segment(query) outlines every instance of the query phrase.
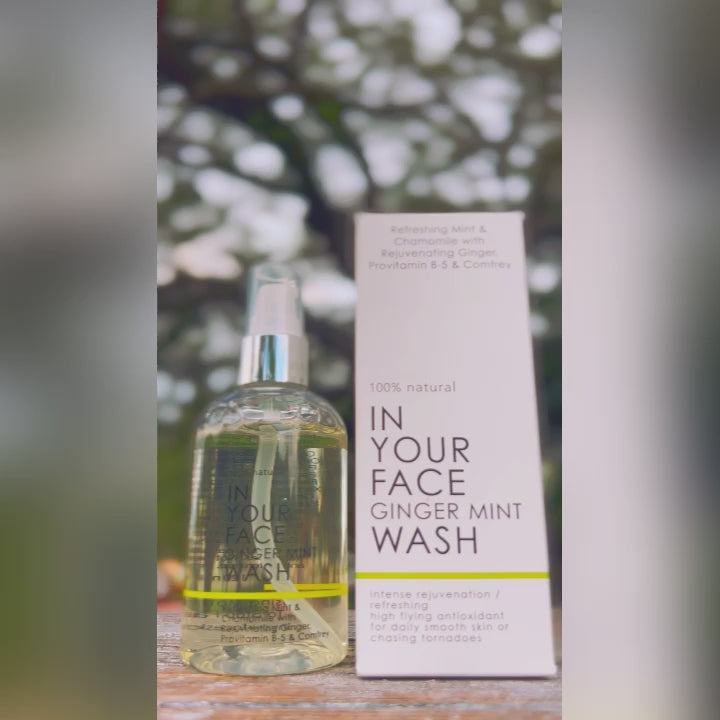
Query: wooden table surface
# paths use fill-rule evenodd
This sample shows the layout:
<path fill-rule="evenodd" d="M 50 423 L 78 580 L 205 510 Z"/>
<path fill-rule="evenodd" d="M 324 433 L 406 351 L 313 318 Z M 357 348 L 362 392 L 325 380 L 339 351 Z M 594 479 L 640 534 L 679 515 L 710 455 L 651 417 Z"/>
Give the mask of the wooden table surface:
<path fill-rule="evenodd" d="M 541 679 L 358 679 L 354 671 L 354 624 L 351 619 L 349 655 L 343 663 L 329 670 L 310 674 L 273 677 L 233 677 L 203 674 L 188 668 L 181 663 L 178 655 L 180 612 L 160 611 L 158 615 L 158 720 L 323 720 L 344 720 L 370 718 L 374 720 L 554 720 L 561 718 L 561 678 Z M 554 617 L 556 657 L 560 668 L 560 610 L 555 610 Z"/>

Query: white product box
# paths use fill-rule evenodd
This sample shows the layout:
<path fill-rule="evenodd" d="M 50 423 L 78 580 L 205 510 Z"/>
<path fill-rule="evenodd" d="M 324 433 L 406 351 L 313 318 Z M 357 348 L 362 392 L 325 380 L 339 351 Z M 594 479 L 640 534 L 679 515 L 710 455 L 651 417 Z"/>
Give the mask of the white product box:
<path fill-rule="evenodd" d="M 547 550 L 521 213 L 460 213 L 456 214 L 360 214 L 356 216 L 357 329 L 356 334 L 356 571 L 357 671 L 360 676 L 546 676 L 556 673 L 553 652 Z"/>

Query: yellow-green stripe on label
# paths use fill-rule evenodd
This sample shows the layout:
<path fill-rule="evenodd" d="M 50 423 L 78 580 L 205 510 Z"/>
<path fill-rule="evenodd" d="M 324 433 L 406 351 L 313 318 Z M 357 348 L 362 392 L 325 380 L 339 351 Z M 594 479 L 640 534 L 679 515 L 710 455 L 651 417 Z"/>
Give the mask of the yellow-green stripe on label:
<path fill-rule="evenodd" d="M 549 572 L 542 572 L 356 572 L 356 580 L 367 580 L 371 579 L 378 580 L 382 579 L 391 580 L 447 580 L 502 579 L 549 579 Z"/>
<path fill-rule="evenodd" d="M 344 584 L 299 584 L 294 587 L 301 588 L 295 591 L 283 591 L 279 592 L 272 589 L 273 585 L 265 585 L 266 590 L 262 591 L 246 592 L 214 591 L 184 590 L 183 595 L 188 598 L 218 600 L 285 600 L 305 598 L 305 599 L 335 597 L 348 594 L 348 586 Z"/>
<path fill-rule="evenodd" d="M 348 585 L 344 583 L 311 583 L 307 584 L 299 583 L 295 583 L 294 586 L 297 590 L 330 590 L 345 589 L 347 592 Z M 266 584 L 262 587 L 266 590 L 274 590 L 274 586 L 271 584 Z"/>

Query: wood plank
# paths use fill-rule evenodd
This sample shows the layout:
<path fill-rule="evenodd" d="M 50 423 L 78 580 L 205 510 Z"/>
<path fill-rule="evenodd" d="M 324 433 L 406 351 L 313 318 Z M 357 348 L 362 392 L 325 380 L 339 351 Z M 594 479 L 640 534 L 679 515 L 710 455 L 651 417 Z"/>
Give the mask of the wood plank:
<path fill-rule="evenodd" d="M 351 623 L 351 640 L 348 658 L 335 668 L 315 673 L 275 677 L 232 677 L 203 674 L 183 666 L 178 654 L 180 612 L 158 612 L 158 720 L 219 720 L 248 718 L 282 720 L 301 720 L 305 718 L 344 720 L 372 715 L 373 718 L 403 720 L 430 718 L 434 720 L 465 720 L 471 718 L 479 720 L 556 720 L 561 717 L 561 678 L 535 679 L 359 679 L 354 672 L 354 628 Z M 557 659 L 559 664 L 561 614 L 559 610 L 554 614 Z"/>

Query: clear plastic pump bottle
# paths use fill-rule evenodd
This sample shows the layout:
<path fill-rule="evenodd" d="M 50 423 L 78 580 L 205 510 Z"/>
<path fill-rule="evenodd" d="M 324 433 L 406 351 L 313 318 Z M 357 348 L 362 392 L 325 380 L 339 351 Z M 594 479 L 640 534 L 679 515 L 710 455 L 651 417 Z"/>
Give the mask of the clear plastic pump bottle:
<path fill-rule="evenodd" d="M 311 671 L 338 664 L 347 653 L 347 434 L 341 417 L 328 403 L 307 389 L 308 355 L 298 281 L 285 265 L 263 264 L 255 267 L 249 289 L 248 332 L 242 341 L 239 386 L 210 405 L 202 417 L 197 430 L 193 467 L 184 613 L 182 622 L 181 655 L 185 663 L 204 672 L 235 675 L 278 675 Z"/>

